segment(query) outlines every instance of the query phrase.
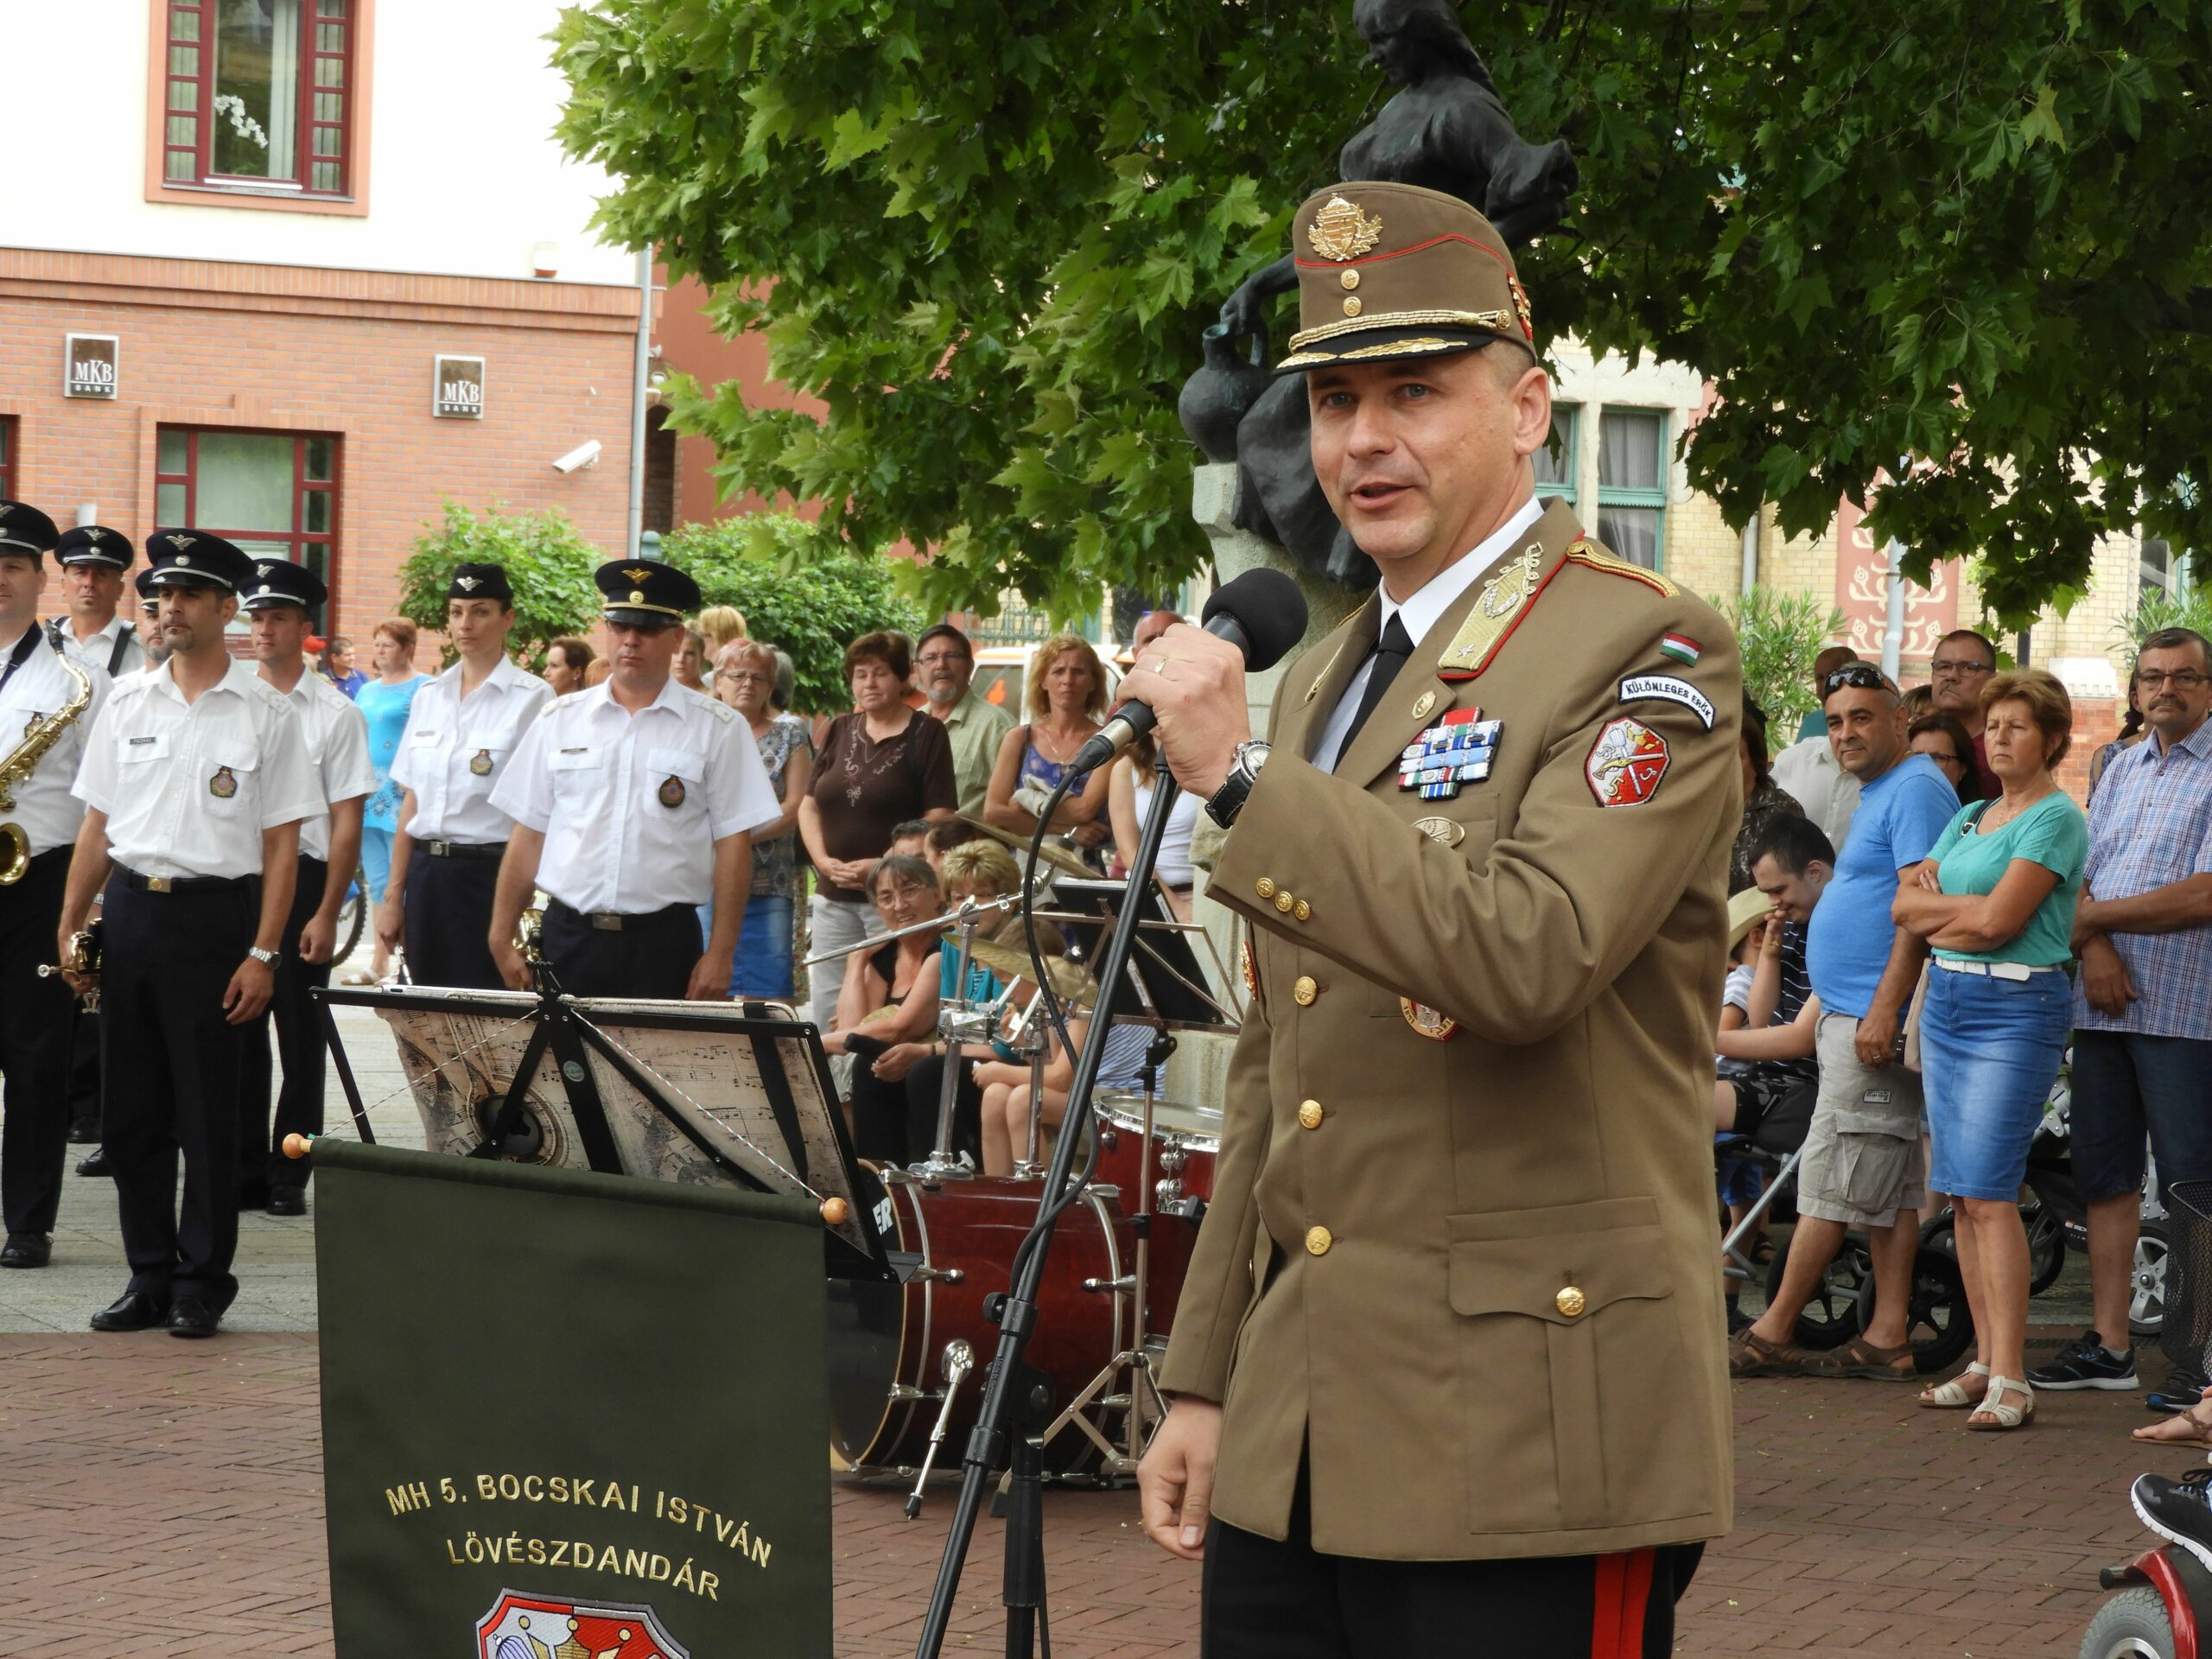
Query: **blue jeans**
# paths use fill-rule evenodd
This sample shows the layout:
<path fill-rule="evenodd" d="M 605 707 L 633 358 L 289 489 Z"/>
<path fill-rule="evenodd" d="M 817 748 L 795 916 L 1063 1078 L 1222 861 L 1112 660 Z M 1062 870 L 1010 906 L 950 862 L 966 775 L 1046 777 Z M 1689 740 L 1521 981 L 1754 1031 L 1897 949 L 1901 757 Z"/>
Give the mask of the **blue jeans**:
<path fill-rule="evenodd" d="M 1932 1137 L 1929 1189 L 1959 1198 L 2007 1202 L 2016 1198 L 2024 1177 L 2029 1146 L 2042 1120 L 2071 1027 L 2072 986 L 2064 972 L 2036 973 L 2024 981 L 1954 973 L 1931 963 L 1920 1029 L 1923 1085 Z"/>
<path fill-rule="evenodd" d="M 364 826 L 359 861 L 368 887 L 368 898 L 371 905 L 380 904 L 384 898 L 389 875 L 395 831 Z"/>
<path fill-rule="evenodd" d="M 2085 1029 L 2074 1033 L 2070 1137 L 2074 1171 L 2082 1198 L 2092 1204 L 2140 1190 L 2145 1176 L 2145 1135 L 2157 1158 L 2162 1188 L 2178 1182 L 2212 1179 L 2212 1040 Z"/>
<path fill-rule="evenodd" d="M 735 996 L 789 1001 L 794 991 L 794 899 L 787 895 L 754 894 L 747 899 L 732 966 L 731 990 Z"/>

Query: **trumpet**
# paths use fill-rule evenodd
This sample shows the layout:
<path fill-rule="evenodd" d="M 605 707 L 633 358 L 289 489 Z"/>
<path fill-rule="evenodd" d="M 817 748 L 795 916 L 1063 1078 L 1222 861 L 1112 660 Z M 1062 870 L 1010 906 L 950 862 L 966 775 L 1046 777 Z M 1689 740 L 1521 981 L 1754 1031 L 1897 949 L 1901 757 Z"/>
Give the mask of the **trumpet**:
<path fill-rule="evenodd" d="M 66 974 L 98 978 L 103 960 L 100 937 L 101 924 L 96 920 L 88 926 L 72 934 L 66 961 L 60 964 L 40 964 L 35 970 L 41 979 Z M 82 995 L 86 1011 L 98 1010 L 99 992 L 97 983 Z"/>

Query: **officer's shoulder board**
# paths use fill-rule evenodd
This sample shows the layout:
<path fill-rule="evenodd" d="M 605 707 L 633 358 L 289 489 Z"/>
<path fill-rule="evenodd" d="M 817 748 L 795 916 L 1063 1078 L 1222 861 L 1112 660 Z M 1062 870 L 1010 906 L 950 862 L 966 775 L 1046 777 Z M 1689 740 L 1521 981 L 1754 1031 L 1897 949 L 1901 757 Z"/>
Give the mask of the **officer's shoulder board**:
<path fill-rule="evenodd" d="M 1681 590 L 1676 585 L 1656 571 L 1622 558 L 1586 538 L 1579 538 L 1567 549 L 1564 560 L 1591 569 L 1641 582 L 1663 597 L 1677 597 Z"/>
<path fill-rule="evenodd" d="M 537 716 L 540 721 L 547 718 L 556 711 L 573 703 L 583 696 L 584 692 L 581 690 L 555 696 L 542 705 Z"/>
<path fill-rule="evenodd" d="M 702 703 L 715 718 L 724 725 L 730 723 L 735 717 L 735 709 L 713 697 L 694 691 L 694 699 Z"/>
<path fill-rule="evenodd" d="M 265 707 L 283 710 L 288 715 L 294 713 L 294 709 L 288 696 L 273 686 L 256 677 L 251 682 L 255 694 L 259 697 Z"/>

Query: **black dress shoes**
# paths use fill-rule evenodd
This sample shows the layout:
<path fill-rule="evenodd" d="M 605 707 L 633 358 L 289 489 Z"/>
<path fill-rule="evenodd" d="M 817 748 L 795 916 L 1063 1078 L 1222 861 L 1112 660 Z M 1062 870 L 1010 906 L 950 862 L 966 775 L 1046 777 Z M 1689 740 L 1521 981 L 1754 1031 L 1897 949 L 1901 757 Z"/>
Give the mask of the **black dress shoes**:
<path fill-rule="evenodd" d="M 168 1315 L 167 1327 L 171 1336 L 184 1338 L 201 1338 L 212 1337 L 217 1333 L 220 1315 L 207 1302 L 197 1297 L 183 1297 L 177 1300 Z"/>
<path fill-rule="evenodd" d="M 111 1177 L 112 1172 L 108 1163 L 105 1150 L 103 1145 L 78 1163 L 74 1171 L 79 1177 Z"/>
<path fill-rule="evenodd" d="M 273 1217 L 301 1217 L 307 1213 L 307 1205 L 302 1190 L 297 1187 L 280 1186 L 271 1189 L 266 1203 L 266 1213 Z"/>
<path fill-rule="evenodd" d="M 101 1131 L 97 1124 L 90 1122 L 73 1122 L 66 1136 L 68 1144 L 85 1145 L 98 1145 L 101 1138 Z"/>
<path fill-rule="evenodd" d="M 48 1236 L 41 1234 L 9 1234 L 3 1247 L 0 1247 L 0 1268 L 36 1268 L 47 1265 L 51 1257 L 51 1242 Z"/>
<path fill-rule="evenodd" d="M 143 1291 L 128 1291 L 105 1309 L 92 1317 L 90 1328 L 101 1332 L 132 1332 L 162 1327 L 168 1323 L 171 1313 L 168 1303 Z"/>

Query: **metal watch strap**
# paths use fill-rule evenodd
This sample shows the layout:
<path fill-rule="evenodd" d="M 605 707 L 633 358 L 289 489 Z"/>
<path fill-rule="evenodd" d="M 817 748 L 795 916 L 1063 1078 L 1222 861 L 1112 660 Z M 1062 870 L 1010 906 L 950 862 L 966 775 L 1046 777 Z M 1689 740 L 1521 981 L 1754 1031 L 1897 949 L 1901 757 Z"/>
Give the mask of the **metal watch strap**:
<path fill-rule="evenodd" d="M 1259 771 L 1270 753 L 1270 744 L 1262 741 L 1250 741 L 1236 746 L 1230 771 L 1220 789 L 1205 803 L 1205 811 L 1223 829 L 1230 828 L 1249 795 Z"/>
<path fill-rule="evenodd" d="M 280 961 L 280 952 L 275 950 L 270 950 L 258 947 L 249 947 L 249 956 L 255 960 L 272 968 Z"/>

